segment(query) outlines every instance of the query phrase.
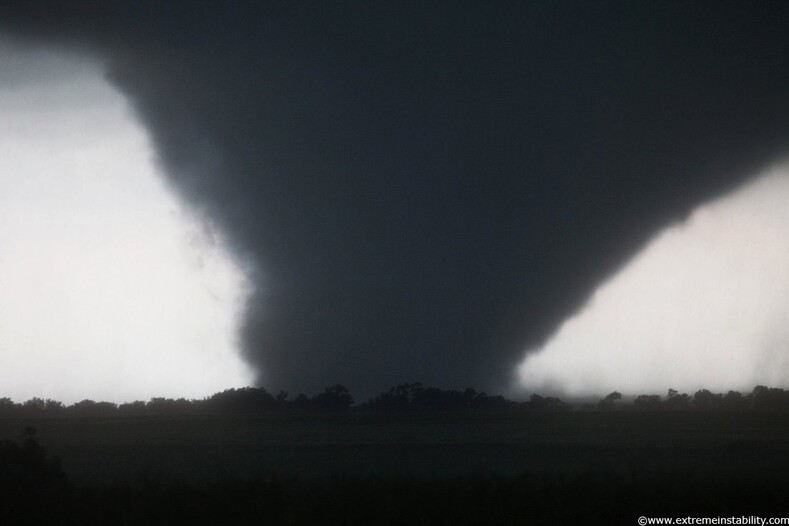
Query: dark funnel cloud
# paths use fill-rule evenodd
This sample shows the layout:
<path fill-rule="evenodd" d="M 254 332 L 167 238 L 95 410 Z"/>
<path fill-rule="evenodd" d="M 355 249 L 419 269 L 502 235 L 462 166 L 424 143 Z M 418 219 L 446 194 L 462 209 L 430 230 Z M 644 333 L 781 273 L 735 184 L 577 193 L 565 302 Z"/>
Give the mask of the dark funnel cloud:
<path fill-rule="evenodd" d="M 4 2 L 0 10 L 5 30 L 57 45 L 72 43 L 106 58 L 111 80 L 123 91 L 150 132 L 172 187 L 225 231 L 239 257 L 252 270 L 256 288 L 241 329 L 242 348 L 268 388 L 313 392 L 327 384 L 342 383 L 362 397 L 400 382 L 419 381 L 444 387 L 473 386 L 500 392 L 508 387 L 526 348 L 539 345 L 594 289 L 663 226 L 682 219 L 696 204 L 726 191 L 785 152 L 789 135 L 789 2 L 263 2 L 250 4 L 195 2 Z"/>

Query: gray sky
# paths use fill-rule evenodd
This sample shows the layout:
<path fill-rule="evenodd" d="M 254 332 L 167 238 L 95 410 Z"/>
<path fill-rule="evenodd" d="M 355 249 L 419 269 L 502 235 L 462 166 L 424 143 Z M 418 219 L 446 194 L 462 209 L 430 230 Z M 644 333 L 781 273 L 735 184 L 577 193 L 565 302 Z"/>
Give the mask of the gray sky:
<path fill-rule="evenodd" d="M 342 2 L 36 2 L 10 0 L 0 5 L 3 30 L 54 49 L 70 48 L 102 60 L 108 80 L 124 96 L 147 135 L 166 187 L 194 214 L 209 221 L 251 283 L 237 333 L 238 349 L 260 383 L 270 389 L 312 393 L 340 382 L 362 399 L 398 383 L 418 381 L 452 389 L 472 386 L 497 393 L 517 384 L 523 356 L 552 341 L 607 283 L 667 227 L 683 223 L 699 206 L 735 190 L 785 155 L 789 133 L 789 4 L 785 2 L 398 2 L 394 3 Z M 607 356 L 579 348 L 565 366 L 603 364 Z M 652 333 L 640 333 L 637 353 L 671 337 L 656 325 Z"/>
<path fill-rule="evenodd" d="M 13 73 L 0 82 L 0 317 L 0 384 L 4 395 L 20 401 L 33 397 L 49 397 L 71 403 L 85 398 L 120 401 L 163 396 L 199 397 L 227 387 L 246 385 L 253 380 L 251 371 L 241 362 L 236 341 L 240 311 L 246 298 L 245 276 L 225 252 L 216 236 L 206 236 L 205 225 L 172 195 L 157 172 L 150 141 L 144 129 L 135 120 L 124 97 L 105 81 L 103 65 L 94 60 L 61 51 L 24 47 L 5 41 L 0 42 L 0 71 Z"/>

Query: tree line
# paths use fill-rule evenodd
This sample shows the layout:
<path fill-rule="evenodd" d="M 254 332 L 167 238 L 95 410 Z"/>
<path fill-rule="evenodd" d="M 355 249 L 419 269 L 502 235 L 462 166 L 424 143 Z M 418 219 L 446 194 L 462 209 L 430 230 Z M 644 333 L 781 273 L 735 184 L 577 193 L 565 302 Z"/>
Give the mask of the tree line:
<path fill-rule="evenodd" d="M 744 394 L 738 391 L 731 390 L 726 393 L 714 393 L 706 389 L 701 389 L 695 392 L 692 396 L 685 393 L 681 393 L 674 389 L 668 389 L 666 397 L 654 394 L 637 396 L 629 403 L 619 403 L 623 398 L 620 392 L 612 392 L 594 405 L 585 403 L 580 409 L 585 410 L 611 411 L 617 409 L 622 410 L 645 411 L 683 411 L 687 410 L 740 411 L 754 410 L 759 411 L 789 411 L 789 391 L 783 389 L 757 385 L 749 394 Z"/>
<path fill-rule="evenodd" d="M 627 400 L 616 390 L 594 403 L 570 404 L 555 397 L 532 394 L 527 401 L 514 401 L 499 395 L 489 395 L 471 388 L 463 390 L 447 390 L 425 386 L 420 383 L 406 383 L 395 386 L 363 403 L 354 405 L 354 398 L 345 386 L 336 385 L 325 388 L 323 392 L 310 397 L 302 393 L 291 399 L 285 390 L 273 395 L 263 387 L 230 388 L 202 399 L 169 398 L 155 397 L 147 401 L 137 401 L 119 404 L 103 401 L 84 400 L 70 405 L 51 399 L 33 398 L 18 404 L 9 398 L 0 398 L 0 417 L 65 417 L 165 415 L 299 413 L 387 413 L 428 411 L 441 412 L 552 412 L 585 411 L 603 412 L 614 411 L 789 411 L 789 390 L 758 385 L 747 395 L 737 391 L 714 393 L 706 389 L 699 390 L 692 395 L 669 389 L 665 397 L 655 394 L 643 394 Z"/>

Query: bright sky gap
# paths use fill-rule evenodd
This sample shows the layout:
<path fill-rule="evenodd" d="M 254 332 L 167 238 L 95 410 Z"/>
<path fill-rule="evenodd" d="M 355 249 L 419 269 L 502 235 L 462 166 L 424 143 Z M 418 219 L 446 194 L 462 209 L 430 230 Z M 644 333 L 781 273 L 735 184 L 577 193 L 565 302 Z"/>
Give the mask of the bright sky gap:
<path fill-rule="evenodd" d="M 157 396 L 200 397 L 228 387 L 248 385 L 254 376 L 240 358 L 236 340 L 238 318 L 249 291 L 248 279 L 224 247 L 221 233 L 208 220 L 189 210 L 170 193 L 159 176 L 150 140 L 135 119 L 125 99 L 106 82 L 100 62 L 61 51 L 27 47 L 0 39 L 0 259 L 0 394 L 20 401 L 36 396 L 70 403 L 87 398 L 120 402 Z"/>
<path fill-rule="evenodd" d="M 789 212 L 789 168 L 784 164 L 771 168 L 731 194 L 698 207 L 685 222 L 663 230 L 619 272 L 595 291 L 585 308 L 564 322 L 543 348 L 529 353 L 519 368 L 520 385 L 529 391 L 581 395 L 604 395 L 615 390 L 629 394 L 664 393 L 669 387 L 690 393 L 703 388 L 721 392 L 731 389 L 749 391 L 755 385 L 786 385 L 789 380 Z"/>

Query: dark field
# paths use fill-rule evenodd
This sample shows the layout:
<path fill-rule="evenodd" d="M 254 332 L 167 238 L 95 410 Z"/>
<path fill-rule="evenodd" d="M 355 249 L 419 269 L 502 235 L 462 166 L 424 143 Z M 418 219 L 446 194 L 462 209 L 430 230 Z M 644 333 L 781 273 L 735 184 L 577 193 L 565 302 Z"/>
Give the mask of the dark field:
<path fill-rule="evenodd" d="M 0 419 L 0 438 L 17 439 L 24 426 L 36 426 L 38 440 L 48 454 L 57 455 L 83 509 L 100 510 L 115 522 L 177 524 L 185 520 L 210 523 L 229 507 L 239 511 L 229 522 L 247 523 L 267 513 L 272 522 L 298 524 L 331 521 L 356 524 L 517 523 L 528 516 L 535 523 L 634 523 L 639 515 L 676 516 L 685 513 L 702 516 L 735 515 L 789 516 L 789 486 L 782 480 L 789 469 L 789 413 L 647 412 L 537 413 L 513 415 L 468 414 L 364 415 L 280 415 L 249 417 L 143 417 Z"/>
<path fill-rule="evenodd" d="M 97 484 L 132 480 L 141 473 L 162 473 L 172 477 L 193 480 L 231 477 L 292 476 L 312 478 L 375 475 L 426 475 L 446 476 L 492 474 L 511 475 L 527 472 L 547 477 L 592 472 L 608 472 L 630 476 L 646 472 L 686 472 L 755 478 L 786 472 L 789 467 L 789 413 L 702 413 L 698 412 L 622 413 L 538 413 L 500 416 L 490 415 L 281 415 L 246 417 L 128 417 L 41 419 L 0 419 L 0 438 L 16 438 L 26 425 L 36 426 L 39 443 L 50 453 L 60 457 L 64 470 L 74 482 Z"/>

